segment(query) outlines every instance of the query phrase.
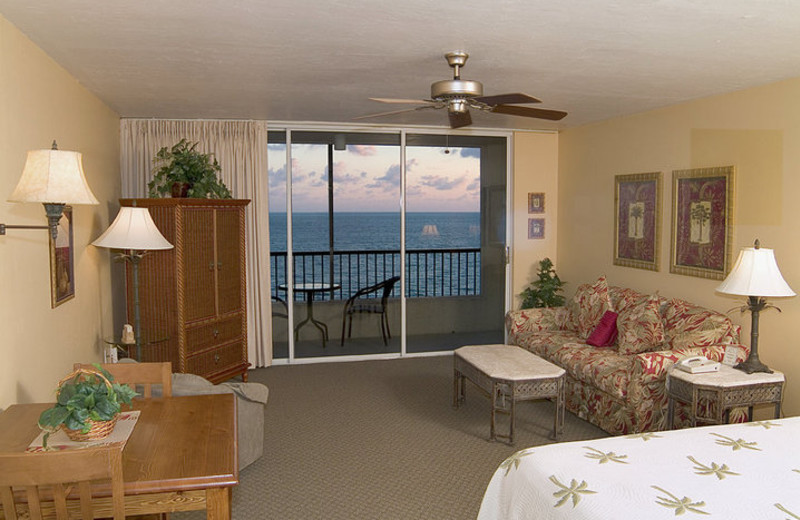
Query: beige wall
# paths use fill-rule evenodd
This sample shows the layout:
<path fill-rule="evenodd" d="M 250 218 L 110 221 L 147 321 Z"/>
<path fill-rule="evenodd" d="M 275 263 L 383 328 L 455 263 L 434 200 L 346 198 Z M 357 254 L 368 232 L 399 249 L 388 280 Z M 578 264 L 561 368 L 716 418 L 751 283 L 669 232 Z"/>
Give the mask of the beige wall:
<path fill-rule="evenodd" d="M 514 134 L 513 207 L 512 223 L 513 227 L 512 284 L 513 308 L 519 308 L 520 302 L 519 294 L 527 287 L 534 278 L 540 260 L 548 256 L 556 265 L 556 269 L 560 273 L 556 248 L 558 233 L 558 135 L 553 133 L 540 133 L 518 132 Z M 545 218 L 545 239 L 528 239 L 528 218 Z M 528 195 L 530 193 L 545 193 L 545 212 L 541 214 L 528 214 Z M 565 294 L 569 293 L 571 285 L 566 285 Z"/>
<path fill-rule="evenodd" d="M 773 248 L 785 279 L 796 291 L 800 291 L 800 203 L 800 78 L 569 130 L 562 133 L 559 140 L 559 270 L 564 279 L 577 282 L 590 281 L 605 273 L 611 284 L 628 286 L 645 292 L 658 291 L 665 297 L 681 297 L 723 312 L 740 304 L 740 300 L 715 294 L 716 281 L 669 273 L 672 170 L 701 167 L 736 165 L 734 260 L 741 247 L 750 245 L 758 237 L 764 247 Z M 664 182 L 660 272 L 613 266 L 614 175 L 662 170 Z M 772 367 L 786 373 L 788 382 L 784 410 L 787 415 L 800 415 L 800 348 L 797 326 L 800 321 L 800 297 L 775 302 L 784 312 L 766 311 L 761 316 L 759 351 L 761 359 Z M 749 314 L 742 316 L 736 310 L 730 317 L 743 326 L 743 337 L 749 344 Z"/>
<path fill-rule="evenodd" d="M 48 148 L 55 138 L 61 149 L 81 151 L 88 181 L 101 206 L 74 206 L 75 298 L 54 309 L 50 305 L 48 235 L 44 230 L 9 230 L 7 235 L 0 237 L 0 326 L 0 409 L 14 403 L 52 400 L 57 382 L 70 371 L 73 362 L 101 360 L 102 337 L 112 335 L 110 254 L 88 245 L 109 224 L 109 214 L 116 215 L 115 204 L 120 192 L 119 169 L 119 117 L 55 63 L 11 24 L 0 15 L 0 215 L 0 223 L 39 225 L 46 223 L 43 207 L 37 204 L 14 204 L 5 202 L 19 179 L 28 149 Z"/>

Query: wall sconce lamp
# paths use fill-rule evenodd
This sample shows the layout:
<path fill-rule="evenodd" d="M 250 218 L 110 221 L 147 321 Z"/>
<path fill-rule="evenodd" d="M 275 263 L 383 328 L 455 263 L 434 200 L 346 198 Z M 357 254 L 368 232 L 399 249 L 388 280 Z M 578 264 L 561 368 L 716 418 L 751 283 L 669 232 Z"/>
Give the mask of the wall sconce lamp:
<path fill-rule="evenodd" d="M 783 278 L 777 265 L 773 250 L 760 247 L 760 241 L 756 239 L 753 248 L 743 248 L 733 268 L 727 277 L 715 290 L 721 293 L 748 297 L 748 304 L 740 308 L 743 313 L 748 309 L 751 313 L 751 349 L 748 359 L 734 367 L 749 374 L 756 372 L 772 373 L 772 370 L 759 360 L 758 352 L 759 320 L 760 311 L 769 308 L 781 309 L 766 303 L 765 297 L 790 297 L 796 295 Z"/>
<path fill-rule="evenodd" d="M 22 175 L 8 202 L 43 202 L 48 220 L 48 226 L 0 224 L 0 235 L 5 235 L 7 229 L 49 229 L 54 241 L 58 233 L 58 224 L 66 204 L 80 204 L 95 205 L 99 204 L 88 185 L 83 171 L 81 154 L 77 152 L 58 150 L 55 140 L 50 150 L 29 150 Z"/>
<path fill-rule="evenodd" d="M 141 341 L 141 328 L 139 290 L 138 266 L 147 251 L 171 249 L 173 245 L 167 241 L 156 226 L 147 208 L 125 206 L 120 208 L 118 215 L 106 231 L 92 243 L 96 246 L 105 248 L 123 250 L 114 260 L 131 262 L 134 296 L 134 314 L 135 342 L 137 353 L 137 360 L 142 362 Z"/>

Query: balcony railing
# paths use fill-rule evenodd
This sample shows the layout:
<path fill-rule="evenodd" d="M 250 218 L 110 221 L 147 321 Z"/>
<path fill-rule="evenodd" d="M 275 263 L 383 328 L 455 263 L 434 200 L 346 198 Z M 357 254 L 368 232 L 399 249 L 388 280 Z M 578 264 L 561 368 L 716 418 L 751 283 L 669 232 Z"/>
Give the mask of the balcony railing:
<path fill-rule="evenodd" d="M 297 252 L 293 254 L 294 261 L 293 278 L 295 283 L 331 283 L 340 285 L 342 289 L 318 294 L 317 300 L 345 300 L 361 289 L 401 273 L 400 250 L 379 251 L 336 251 L 332 255 L 328 252 Z M 480 294 L 480 248 L 461 248 L 457 249 L 422 249 L 406 250 L 406 293 L 409 298 L 457 296 L 472 296 Z M 286 283 L 287 252 L 272 252 L 271 257 L 271 294 L 285 299 L 286 293 L 278 289 L 278 285 Z M 295 293 L 295 301 L 304 298 L 301 294 Z M 393 296 L 399 296 L 398 290 Z"/>

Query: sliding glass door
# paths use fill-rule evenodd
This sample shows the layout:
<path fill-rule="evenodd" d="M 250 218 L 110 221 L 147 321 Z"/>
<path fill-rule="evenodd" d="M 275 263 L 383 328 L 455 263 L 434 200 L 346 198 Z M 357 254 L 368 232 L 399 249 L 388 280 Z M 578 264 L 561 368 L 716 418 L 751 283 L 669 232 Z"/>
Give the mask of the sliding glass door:
<path fill-rule="evenodd" d="M 408 134 L 407 139 L 406 200 L 406 268 L 408 292 L 407 309 L 407 353 L 450 350 L 469 344 L 502 343 L 504 338 L 505 288 L 506 265 L 505 259 L 506 139 L 502 138 Z"/>
<path fill-rule="evenodd" d="M 270 132 L 269 166 L 274 358 L 298 359 L 337 356 L 392 355 L 449 350 L 465 344 L 502 342 L 506 283 L 505 256 L 506 138 L 369 132 L 295 131 Z M 406 139 L 404 168 L 401 140 Z"/>

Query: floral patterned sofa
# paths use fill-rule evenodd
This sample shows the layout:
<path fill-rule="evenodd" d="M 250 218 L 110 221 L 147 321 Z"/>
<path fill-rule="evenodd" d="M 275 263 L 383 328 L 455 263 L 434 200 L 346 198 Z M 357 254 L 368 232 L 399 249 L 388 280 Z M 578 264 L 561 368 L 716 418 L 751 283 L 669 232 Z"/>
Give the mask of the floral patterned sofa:
<path fill-rule="evenodd" d="M 566 369 L 566 408 L 613 435 L 666 429 L 667 401 L 665 385 L 667 369 L 676 361 L 687 356 L 701 355 L 721 362 L 727 345 L 739 345 L 737 359 L 742 362 L 749 354 L 749 347 L 739 344 L 740 327 L 732 323 L 726 316 L 679 299 L 668 299 L 655 295 L 644 295 L 631 289 L 608 286 L 604 276 L 591 285 L 587 284 L 579 286 L 573 299 L 564 307 L 510 311 L 505 318 L 510 343 L 520 346 Z M 607 311 L 616 312 L 617 337 L 611 346 L 597 347 L 585 343 Z"/>

